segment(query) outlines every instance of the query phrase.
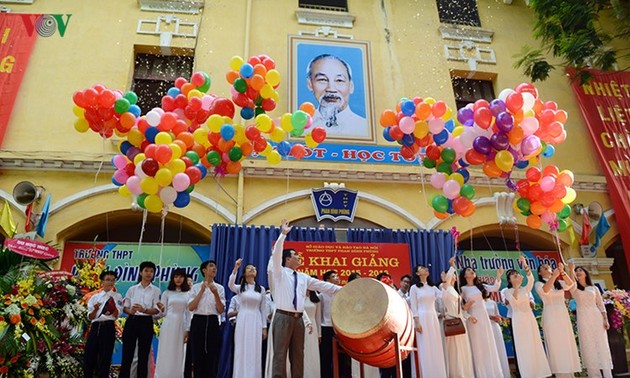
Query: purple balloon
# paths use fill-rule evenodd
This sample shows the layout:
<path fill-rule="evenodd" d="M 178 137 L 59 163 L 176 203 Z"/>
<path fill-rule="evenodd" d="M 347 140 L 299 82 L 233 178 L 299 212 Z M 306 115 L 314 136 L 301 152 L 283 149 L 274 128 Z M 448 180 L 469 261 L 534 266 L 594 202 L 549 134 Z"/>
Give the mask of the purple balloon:
<path fill-rule="evenodd" d="M 490 141 L 487 137 L 483 136 L 479 136 L 474 139 L 473 144 L 473 148 L 479 153 L 484 155 L 488 155 L 491 151 L 492 149 L 492 145 Z"/>
<path fill-rule="evenodd" d="M 505 102 L 499 99 L 495 99 L 490 102 L 490 106 L 489 107 L 494 117 L 495 116 L 496 117 L 501 113 L 506 111 L 506 107 Z"/>
<path fill-rule="evenodd" d="M 498 129 L 503 132 L 509 132 L 513 127 L 514 120 L 511 114 L 510 114 L 506 112 L 501 112 L 496 118 L 496 124 Z"/>
<path fill-rule="evenodd" d="M 490 141 L 491 143 L 493 148 L 497 150 L 504 150 L 508 149 L 510 143 L 507 134 L 500 132 L 496 133 L 495 133 L 490 137 Z"/>
<path fill-rule="evenodd" d="M 515 163 L 516 162 L 517 162 L 523 158 L 522 154 L 510 146 L 508 149 L 509 152 L 513 155 Z"/>
<path fill-rule="evenodd" d="M 531 135 L 524 138 L 521 143 L 521 152 L 526 156 L 534 153 L 540 148 L 541 144 L 540 145 L 540 140 L 537 136 L 533 135 Z"/>
<path fill-rule="evenodd" d="M 472 109 L 468 108 L 462 108 L 458 110 L 457 114 L 457 118 L 459 122 L 463 125 L 468 126 L 472 126 L 474 123 L 474 113 Z"/>
<path fill-rule="evenodd" d="M 506 185 L 510 190 L 514 192 L 518 190 L 518 187 L 509 176 L 506 180 Z"/>

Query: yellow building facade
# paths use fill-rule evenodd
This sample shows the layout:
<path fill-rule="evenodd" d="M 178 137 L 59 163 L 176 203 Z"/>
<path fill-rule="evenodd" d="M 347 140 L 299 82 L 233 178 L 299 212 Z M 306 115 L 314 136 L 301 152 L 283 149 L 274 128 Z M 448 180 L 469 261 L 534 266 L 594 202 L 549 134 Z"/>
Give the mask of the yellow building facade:
<path fill-rule="evenodd" d="M 210 92 L 229 97 L 229 85 L 224 78 L 231 57 L 266 54 L 274 58 L 282 77 L 275 116 L 292 110 L 288 83 L 291 61 L 288 42 L 289 35 L 313 36 L 330 40 L 369 41 L 373 99 L 373 125 L 377 145 L 394 146 L 383 138 L 377 117 L 384 109 L 393 108 L 400 97 L 431 97 L 445 101 L 453 109 L 457 108 L 451 77 L 490 80 L 495 94 L 528 80 L 512 66 L 523 45 L 536 45 L 530 34 L 534 16 L 523 0 L 477 0 L 477 8 L 481 27 L 456 26 L 440 22 L 436 1 L 348 0 L 348 13 L 300 8 L 296 0 L 135 1 L 100 1 L 34 0 L 32 4 L 0 3 L 12 13 L 61 14 L 67 22 L 65 33 L 38 39 L 32 52 L 0 151 L 0 197 L 7 199 L 21 233 L 25 222 L 24 208 L 11 197 L 15 184 L 28 180 L 53 195 L 45 239 L 60 244 L 73 240 L 109 240 L 125 233 L 139 236 L 142 213 L 131 211 L 129 198 L 121 196 L 111 181 L 111 158 L 117 152 L 116 136 L 107 141 L 92 132 L 81 134 L 73 130 L 72 93 L 98 83 L 125 91 L 132 89 L 135 55 L 144 52 L 167 55 L 193 52 L 195 70 L 205 71 L 213 78 Z M 165 240 L 176 243 L 183 230 L 192 242 L 209 243 L 212 223 L 271 225 L 283 218 L 305 225 L 317 225 L 309 192 L 327 182 L 344 183 L 346 188 L 360 191 L 355 222 L 341 227 L 371 226 L 400 229 L 458 229 L 462 234 L 459 240 L 503 238 L 513 239 L 513 228 L 498 225 L 494 193 L 507 191 L 502 180 L 490 180 L 478 169 L 470 169 L 472 182 L 476 189 L 477 210 L 469 219 L 454 215 L 442 221 L 434 216 L 429 200 L 436 192 L 429 183 L 430 170 L 413 165 L 330 162 L 285 161 L 273 166 L 263 160 L 245 159 L 241 173 L 215 179 L 208 177 L 197 185 L 187 208 L 169 210 L 165 226 L 174 233 Z M 614 261 L 605 253 L 619 238 L 605 180 L 578 106 L 564 73 L 555 71 L 550 79 L 537 85 L 541 98 L 554 101 L 569 113 L 566 141 L 558 147 L 555 156 L 542 162 L 573 171 L 578 204 L 600 203 L 612 226 L 595 257 L 584 258 L 571 246 L 568 232 L 559 233 L 564 259 L 574 258 L 612 288 L 614 284 L 609 269 Z M 541 250 L 556 250 L 555 236 L 545 229 L 533 230 L 526 225 L 524 216 L 517 215 L 520 242 Z M 146 232 L 145 238 L 157 242 L 156 228 Z M 579 238 L 581 217 L 571 214 Z M 150 215 L 148 224 L 160 224 L 159 216 Z"/>

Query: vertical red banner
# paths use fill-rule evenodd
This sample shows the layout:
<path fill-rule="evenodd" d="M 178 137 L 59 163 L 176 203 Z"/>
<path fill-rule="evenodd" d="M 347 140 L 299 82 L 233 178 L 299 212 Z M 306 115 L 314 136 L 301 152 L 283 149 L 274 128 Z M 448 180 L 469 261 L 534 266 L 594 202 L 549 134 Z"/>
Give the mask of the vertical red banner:
<path fill-rule="evenodd" d="M 571 84 L 598 154 L 601 165 L 605 174 L 617 224 L 630 270 L 630 128 L 630 72 L 613 71 L 605 72 L 594 70 L 588 70 L 593 76 L 589 83 L 582 85 L 576 81 Z M 576 73 L 573 69 L 567 69 L 571 77 Z"/>
<path fill-rule="evenodd" d="M 33 48 L 36 40 L 37 36 L 32 27 L 28 28 L 24 21 L 23 15 L 7 13 L 2 13 L 0 16 L 0 128 L 0 147 L 1 147 L 8 125 L 14 103 Z"/>

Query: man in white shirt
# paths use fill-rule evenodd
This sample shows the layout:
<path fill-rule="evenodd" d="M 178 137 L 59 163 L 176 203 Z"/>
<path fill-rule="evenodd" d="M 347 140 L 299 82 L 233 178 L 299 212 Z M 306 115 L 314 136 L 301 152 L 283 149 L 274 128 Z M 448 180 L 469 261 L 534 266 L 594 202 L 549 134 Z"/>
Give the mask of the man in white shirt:
<path fill-rule="evenodd" d="M 122 338 L 123 344 L 121 368 L 119 378 L 129 378 L 136 348 L 138 349 L 138 378 L 148 377 L 148 361 L 151 344 L 153 337 L 153 316 L 159 313 L 157 306 L 160 296 L 160 290 L 156 286 L 151 284 L 155 271 L 156 266 L 153 262 L 145 261 L 140 264 L 140 283 L 133 286 L 128 289 L 123 303 L 124 306 L 123 311 L 128 315 L 123 332 Z"/>
<path fill-rule="evenodd" d="M 313 126 L 324 126 L 328 136 L 361 137 L 369 137 L 370 133 L 366 119 L 354 113 L 349 107 L 349 97 L 354 91 L 354 84 L 352 80 L 352 71 L 349 65 L 342 59 L 334 55 L 322 54 L 312 59 L 307 66 L 307 87 L 313 94 L 317 102 L 317 109 L 313 118 Z"/>
<path fill-rule="evenodd" d="M 217 271 L 216 262 L 211 260 L 202 263 L 200 269 L 204 275 L 204 281 L 194 285 L 190 291 L 189 308 L 193 315 L 190 330 L 193 359 L 193 369 L 195 377 L 217 377 L 217 363 L 220 350 L 219 349 L 219 316 L 224 313 L 226 303 L 224 287 L 214 281 Z"/>
<path fill-rule="evenodd" d="M 304 311 L 304 305 L 307 290 L 314 290 L 330 294 L 336 293 L 341 287 L 331 283 L 318 280 L 295 270 L 301 265 L 300 258 L 294 249 L 283 249 L 285 237 L 292 229 L 287 221 L 283 219 L 280 234 L 273 250 L 271 259 L 273 263 L 271 282 L 273 282 L 273 295 L 276 306 L 276 310 L 272 325 L 273 333 L 273 355 L 272 378 L 286 378 L 286 360 L 288 352 L 291 366 L 291 378 L 300 378 L 304 377 L 304 344 L 305 326 L 302 318 Z"/>
<path fill-rule="evenodd" d="M 114 285 L 118 275 L 113 271 L 103 271 L 100 275 L 102 290 L 90 298 L 88 302 L 88 318 L 91 322 L 91 325 L 84 352 L 84 371 L 86 377 L 93 377 L 96 369 L 99 378 L 109 378 L 112 357 L 115 339 L 115 327 L 114 322 L 119 317 L 122 312 L 122 306 L 123 302 L 121 294 L 114 291 Z"/>
<path fill-rule="evenodd" d="M 406 301 L 410 306 L 410 298 L 409 293 L 411 282 L 411 276 L 409 275 L 403 275 L 401 278 L 400 283 L 400 287 L 397 292 L 402 298 L 406 300 Z"/>

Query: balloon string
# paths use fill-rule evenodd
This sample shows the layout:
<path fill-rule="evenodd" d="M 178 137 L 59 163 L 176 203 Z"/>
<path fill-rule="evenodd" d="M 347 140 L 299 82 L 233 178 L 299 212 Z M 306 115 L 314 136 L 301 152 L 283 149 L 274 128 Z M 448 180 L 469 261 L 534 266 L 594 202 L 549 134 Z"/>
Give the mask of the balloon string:
<path fill-rule="evenodd" d="M 428 201 L 428 199 L 426 193 L 424 175 L 424 166 L 422 163 L 422 161 L 418 155 L 418 159 L 420 166 L 420 174 L 422 190 L 423 195 L 425 202 L 428 206 L 432 208 L 432 206 Z"/>
<path fill-rule="evenodd" d="M 515 247 L 518 252 L 522 251 L 521 250 L 519 237 L 518 228 L 518 227 L 517 223 L 514 223 L 515 241 Z"/>
<path fill-rule="evenodd" d="M 106 139 L 102 138 L 102 151 L 101 160 L 99 166 L 95 175 L 94 183 L 96 183 L 98 178 L 98 176 L 104 164 L 105 158 L 105 140 Z"/>
<path fill-rule="evenodd" d="M 148 211 L 145 209 L 144 208 L 143 213 L 142 223 L 140 237 L 138 245 L 138 253 L 140 253 L 140 250 L 142 245 L 143 237 L 145 229 L 146 221 L 147 223 Z"/>
<path fill-rule="evenodd" d="M 162 269 L 162 265 L 163 251 L 165 235 L 164 236 L 165 224 L 165 219 L 168 213 L 168 210 L 166 206 L 162 209 L 161 219 L 160 238 L 160 253 L 159 266 L 160 270 Z M 158 279 L 161 283 L 161 280 L 158 276 Z M 162 276 L 162 274 L 159 275 Z"/>

